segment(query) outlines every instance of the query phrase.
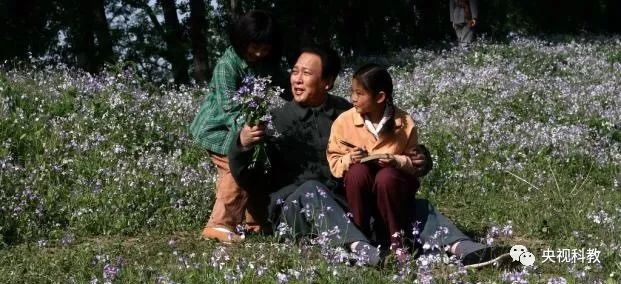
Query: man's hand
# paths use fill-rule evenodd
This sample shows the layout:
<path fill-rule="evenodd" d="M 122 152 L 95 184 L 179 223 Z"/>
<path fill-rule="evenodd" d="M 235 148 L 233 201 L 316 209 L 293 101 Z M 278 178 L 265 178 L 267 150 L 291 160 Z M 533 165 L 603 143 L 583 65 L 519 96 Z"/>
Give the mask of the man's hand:
<path fill-rule="evenodd" d="M 472 29 L 473 28 L 477 25 L 477 19 L 473 19 L 469 21 L 469 25 Z"/>
<path fill-rule="evenodd" d="M 425 156 L 426 151 L 423 151 L 420 147 L 420 145 L 416 145 L 418 146 L 412 149 L 408 150 L 407 150 L 405 154 L 409 157 L 412 163 L 412 164 L 419 176 L 425 175 L 427 170 L 428 172 L 428 157 Z"/>
<path fill-rule="evenodd" d="M 252 147 L 263 140 L 265 136 L 265 125 L 258 125 L 250 126 L 246 124 L 241 130 L 240 133 L 239 138 L 242 148 L 246 149 Z"/>
<path fill-rule="evenodd" d="M 357 147 L 350 152 L 351 162 L 352 164 L 359 163 L 361 159 L 367 156 L 368 154 L 368 153 L 365 149 Z"/>

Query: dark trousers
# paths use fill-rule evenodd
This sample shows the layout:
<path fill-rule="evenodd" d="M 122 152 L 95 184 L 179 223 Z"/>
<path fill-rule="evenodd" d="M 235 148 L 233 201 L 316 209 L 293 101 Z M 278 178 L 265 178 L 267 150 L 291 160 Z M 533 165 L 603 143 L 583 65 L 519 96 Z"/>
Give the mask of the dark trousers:
<path fill-rule="evenodd" d="M 344 176 L 344 183 L 347 200 L 353 221 L 367 236 L 371 236 L 371 219 L 373 219 L 373 230 L 376 235 L 376 240 L 382 247 L 394 249 L 401 247 L 406 239 L 411 239 L 414 220 L 414 209 L 415 193 L 419 186 L 418 180 L 414 177 L 392 167 L 382 167 L 361 163 L 352 165 Z"/>
<path fill-rule="evenodd" d="M 276 234 L 282 233 L 285 224 L 288 232 L 298 237 L 310 236 L 323 238 L 332 245 L 337 246 L 345 245 L 357 241 L 370 242 L 367 238 L 349 219 L 345 210 L 346 204 L 337 197 L 319 181 L 309 180 L 300 185 L 292 185 L 286 186 L 275 192 L 269 194 L 269 214 Z"/>
<path fill-rule="evenodd" d="M 463 46 L 467 46 L 473 42 L 475 37 L 475 29 L 469 26 L 468 23 L 462 23 L 458 24 L 454 24 L 453 27 L 456 33 L 458 42 L 460 46 L 465 47 Z"/>
<path fill-rule="evenodd" d="M 442 249 L 446 246 L 451 245 L 458 241 L 469 240 L 471 239 L 460 230 L 447 218 L 443 215 L 426 199 L 416 199 L 414 202 L 414 211 L 413 215 L 415 222 L 417 225 L 418 236 L 414 236 L 417 241 L 417 246 L 421 246 L 425 244 L 429 245 L 430 249 Z"/>
<path fill-rule="evenodd" d="M 275 192 L 263 195 L 266 199 L 265 203 L 269 204 L 267 209 L 273 228 L 278 235 L 278 226 L 286 225 L 292 234 L 299 237 L 308 236 L 317 236 L 331 228 L 333 232 L 335 227 L 339 228 L 338 233 L 328 235 L 331 244 L 337 246 L 359 241 L 369 242 L 370 233 L 366 235 L 346 217 L 348 212 L 352 212 L 341 197 L 332 193 L 321 183 L 317 181 L 308 181 L 300 185 L 293 185 L 286 186 Z M 417 223 L 418 236 L 414 236 L 419 245 L 428 244 L 433 248 L 441 248 L 457 241 L 470 239 L 447 218 L 438 211 L 427 199 L 415 199 L 409 215 L 413 223 Z M 322 212 L 322 218 L 318 218 Z M 259 198 L 260 194 L 254 197 Z"/>

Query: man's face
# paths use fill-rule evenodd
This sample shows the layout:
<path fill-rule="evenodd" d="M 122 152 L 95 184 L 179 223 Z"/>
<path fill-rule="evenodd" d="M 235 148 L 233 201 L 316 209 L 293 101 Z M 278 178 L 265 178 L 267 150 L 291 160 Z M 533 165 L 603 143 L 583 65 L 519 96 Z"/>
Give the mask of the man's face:
<path fill-rule="evenodd" d="M 290 77 L 291 88 L 294 101 L 303 106 L 308 106 L 312 107 L 321 105 L 325 101 L 329 87 L 329 81 L 322 79 L 322 62 L 320 57 L 315 54 L 306 52 L 301 54 L 292 69 Z"/>

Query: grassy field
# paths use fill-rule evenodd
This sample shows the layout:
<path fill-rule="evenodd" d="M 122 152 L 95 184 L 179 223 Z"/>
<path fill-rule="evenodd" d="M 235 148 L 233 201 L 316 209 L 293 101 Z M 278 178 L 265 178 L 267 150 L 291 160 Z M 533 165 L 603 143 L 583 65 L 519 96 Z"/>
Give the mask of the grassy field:
<path fill-rule="evenodd" d="M 446 282 L 515 283 L 621 283 L 621 38 L 579 38 L 555 41 L 514 37 L 507 43 L 480 43 L 467 50 L 404 50 L 389 57 L 366 59 L 390 65 L 396 91 L 396 105 L 409 111 L 418 123 L 420 139 L 432 151 L 435 167 L 423 181 L 420 196 L 430 200 L 462 229 L 479 241 L 507 246 L 524 245 L 537 257 L 534 268 L 517 265 L 465 271 L 446 258 L 432 257 L 400 263 L 389 259 L 383 269 L 352 266 L 341 259 L 342 250 L 325 247 L 316 240 L 288 241 L 270 237 L 250 236 L 242 246 L 228 247 L 199 239 L 198 234 L 210 212 L 213 196 L 214 173 L 204 151 L 193 145 L 186 130 L 206 90 L 191 86 L 176 88 L 155 86 L 135 73 L 114 68 L 97 77 L 63 67 L 4 66 L 0 71 L 0 283 L 126 283 L 145 282 L 168 283 L 381 283 L 442 283 Z M 352 68 L 343 71 L 333 93 L 347 96 Z M 583 251 L 584 258 L 556 258 L 564 250 Z M 548 254 L 555 263 L 543 259 Z"/>

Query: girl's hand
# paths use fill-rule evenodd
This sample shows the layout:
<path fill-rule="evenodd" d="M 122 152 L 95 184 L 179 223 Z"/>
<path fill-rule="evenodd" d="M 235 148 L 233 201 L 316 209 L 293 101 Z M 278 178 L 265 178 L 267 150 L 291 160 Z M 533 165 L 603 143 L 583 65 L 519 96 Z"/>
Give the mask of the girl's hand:
<path fill-rule="evenodd" d="M 368 154 L 368 153 L 365 149 L 357 147 L 350 152 L 351 162 L 352 164 L 359 163 L 361 159 L 367 156 Z"/>
<path fill-rule="evenodd" d="M 378 165 L 382 167 L 396 167 L 397 165 L 396 158 L 395 160 L 394 156 L 392 156 L 389 158 L 378 159 Z"/>

